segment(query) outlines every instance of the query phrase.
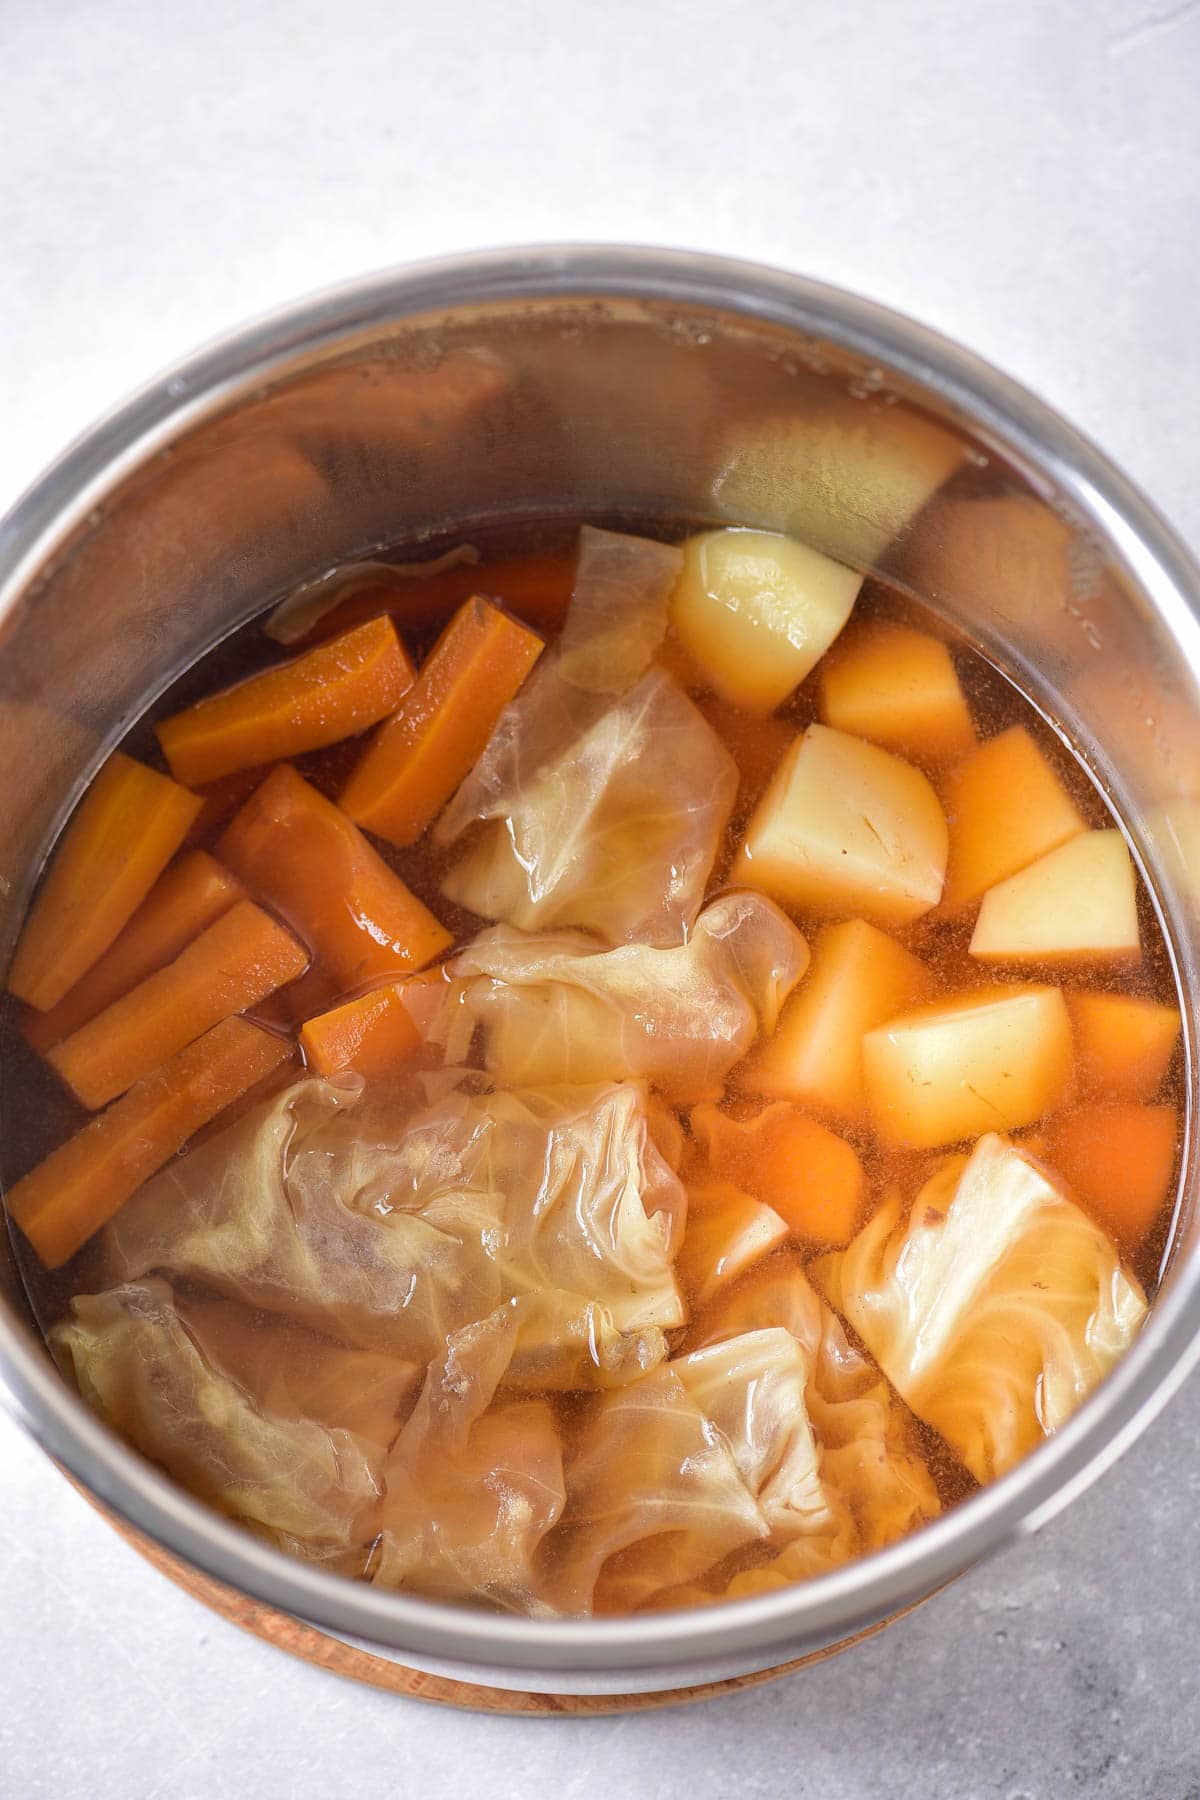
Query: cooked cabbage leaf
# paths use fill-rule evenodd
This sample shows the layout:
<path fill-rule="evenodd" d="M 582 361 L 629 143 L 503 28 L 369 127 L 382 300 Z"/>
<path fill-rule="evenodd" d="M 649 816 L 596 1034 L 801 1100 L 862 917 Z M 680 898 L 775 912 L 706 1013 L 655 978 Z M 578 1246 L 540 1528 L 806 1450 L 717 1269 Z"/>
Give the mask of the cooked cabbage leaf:
<path fill-rule="evenodd" d="M 239 1385 L 264 1411 L 282 1418 L 307 1419 L 346 1430 L 385 1450 L 389 1449 L 416 1399 L 425 1375 L 424 1366 L 376 1351 L 351 1348 L 296 1326 L 279 1316 L 249 1311 L 228 1299 L 194 1293 L 175 1295 L 176 1312 L 208 1363 Z"/>
<path fill-rule="evenodd" d="M 729 1336 L 781 1325 L 798 1341 L 810 1365 L 804 1399 L 820 1451 L 821 1476 L 827 1492 L 836 1493 L 854 1522 L 858 1552 L 882 1548 L 938 1515 L 941 1509 L 937 1490 L 920 1449 L 912 1416 L 866 1357 L 848 1341 L 842 1323 L 814 1289 L 797 1254 L 775 1256 L 755 1270 L 698 1321 L 691 1336 L 699 1344 L 719 1342 Z M 757 1586 L 770 1585 L 765 1570 L 756 1572 Z"/>
<path fill-rule="evenodd" d="M 911 1409 L 944 1437 L 980 1482 L 999 1476 L 1065 1422 L 1129 1346 L 1146 1312 L 1145 1296 L 1105 1234 L 1055 1186 L 1046 1169 L 996 1134 L 987 1134 L 964 1164 L 956 1157 L 921 1190 L 907 1215 L 898 1196 L 885 1203 L 844 1251 L 811 1265 L 815 1281 L 864 1342 Z"/>
<path fill-rule="evenodd" d="M 633 1084 L 560 1092 L 556 1095 L 495 1093 L 477 1102 L 495 1140 L 495 1178 L 506 1194 L 505 1231 L 497 1252 L 510 1293 L 563 1289 L 602 1302 L 620 1331 L 679 1326 L 687 1316 L 674 1276 L 673 1261 L 683 1229 L 687 1201 L 677 1178 L 656 1149 L 648 1129 L 644 1094 Z"/>
<path fill-rule="evenodd" d="M 811 1357 L 792 1334 L 780 1326 L 742 1333 L 673 1361 L 671 1365 L 690 1397 L 725 1438 L 744 1483 L 757 1502 L 775 1541 L 834 1531 L 837 1521 L 820 1473 L 820 1455 L 807 1412 L 806 1393 L 811 1371 Z"/>
<path fill-rule="evenodd" d="M 722 895 L 703 909 L 687 942 L 668 949 L 636 943 L 605 951 L 596 941 L 569 934 L 528 936 L 503 926 L 482 933 L 452 962 L 458 1018 L 464 1011 L 485 1027 L 487 1067 L 498 1080 L 518 1087 L 644 1078 L 678 1104 L 719 1094 L 726 1076 L 760 1031 L 772 1031 L 782 1004 L 809 962 L 806 941 L 780 910 L 762 896 L 745 892 Z"/>
<path fill-rule="evenodd" d="M 636 1375 L 663 1356 L 662 1332 L 687 1316 L 672 1270 L 686 1208 L 684 1190 L 649 1138 L 645 1095 L 634 1085 L 524 1093 L 494 1092 L 460 1072 L 437 1103 L 407 1111 L 394 1094 L 373 1105 L 357 1081 L 302 1080 L 201 1146 L 146 1186 L 108 1230 L 105 1256 L 113 1277 L 129 1281 L 159 1269 L 197 1280 L 250 1306 L 266 1307 L 357 1346 L 427 1364 L 455 1331 L 491 1314 L 507 1299 L 554 1289 L 554 1297 L 524 1308 L 522 1348 L 513 1368 L 540 1368 L 543 1385 L 588 1385 Z M 591 1346 L 595 1373 L 587 1382 L 580 1349 Z"/>
<path fill-rule="evenodd" d="M 502 1228 L 505 1195 L 483 1183 L 455 1182 L 462 1134 L 462 1104 L 455 1095 L 431 1116 L 393 1117 L 364 1109 L 358 1079 L 301 1080 L 162 1171 L 123 1210 L 106 1233 L 106 1266 L 117 1279 L 131 1280 L 160 1269 L 199 1280 L 248 1305 L 272 1309 L 349 1343 L 427 1363 L 454 1330 L 494 1310 L 503 1295 L 492 1243 Z"/>
<path fill-rule="evenodd" d="M 679 942 L 698 912 L 736 791 L 736 766 L 702 715 L 665 673 L 654 669 L 636 687 L 584 724 L 588 709 L 572 703 L 573 688 L 547 679 L 533 686 L 527 702 L 565 713 L 580 727 L 550 757 L 521 757 L 519 776 L 480 817 L 486 822 L 441 882 L 446 897 L 481 915 L 532 931 L 579 925 L 611 943 L 671 944 Z M 457 840 L 442 817 L 434 834 L 443 845 Z"/>
<path fill-rule="evenodd" d="M 84 1399 L 142 1452 L 219 1509 L 268 1535 L 293 1552 L 311 1557 L 344 1559 L 374 1539 L 384 1452 L 378 1442 L 349 1430 L 299 1415 L 305 1397 L 287 1393 L 278 1409 L 253 1397 L 212 1362 L 182 1322 L 167 1283 L 151 1280 L 74 1299 L 70 1315 L 49 1333 L 53 1352 L 74 1377 Z M 411 1373 L 402 1366 L 396 1373 L 396 1398 L 407 1391 Z"/>
<path fill-rule="evenodd" d="M 865 1552 L 884 1546 L 938 1515 L 938 1493 L 917 1446 L 911 1417 L 865 1358 L 849 1344 L 839 1321 L 813 1289 L 797 1256 L 776 1256 L 754 1271 L 699 1318 L 689 1338 L 706 1346 L 693 1355 L 703 1360 L 723 1351 L 752 1378 L 746 1385 L 736 1382 L 724 1401 L 725 1418 L 717 1410 L 721 1392 L 715 1380 L 708 1407 L 733 1442 L 744 1417 L 751 1444 L 762 1445 L 761 1467 L 770 1468 L 772 1448 L 791 1443 L 793 1452 L 779 1466 L 798 1475 L 793 1508 L 779 1511 L 776 1482 L 760 1490 L 760 1502 L 772 1525 L 771 1543 L 709 1570 L 698 1579 L 656 1594 L 653 1605 L 675 1607 L 748 1596 L 822 1574 Z M 781 1333 L 795 1345 L 792 1362 L 780 1357 L 758 1377 L 778 1396 L 776 1407 L 760 1402 L 754 1378 L 754 1352 Z M 797 1399 L 796 1369 L 805 1373 Z M 758 1433 L 748 1430 L 757 1415 Z"/>
<path fill-rule="evenodd" d="M 585 526 L 581 529 L 576 579 L 558 647 L 558 673 L 564 681 L 589 693 L 618 695 L 629 690 L 644 675 L 662 642 L 667 628 L 671 596 L 684 563 L 680 548 L 653 540 Z"/>
<path fill-rule="evenodd" d="M 646 1603 L 662 1588 L 693 1580 L 732 1551 L 767 1536 L 769 1528 L 739 1472 L 730 1445 L 688 1393 L 677 1371 L 667 1364 L 599 1401 L 566 1468 L 566 1509 L 547 1555 L 552 1590 L 564 1611 L 625 1612 Z"/>
<path fill-rule="evenodd" d="M 481 759 L 434 826 L 434 840 L 443 848 L 473 834 L 442 883 L 448 897 L 481 915 L 531 931 L 581 925 L 607 942 L 678 943 L 696 916 L 737 789 L 733 760 L 695 707 L 663 671 L 650 665 L 666 629 L 667 605 L 681 562 L 680 552 L 656 542 L 588 529 L 583 532 L 576 585 L 561 641 L 503 713 Z"/>
<path fill-rule="evenodd" d="M 386 1586 L 412 1586 L 434 1597 L 475 1600 L 527 1614 L 554 1610 L 541 1591 L 535 1556 L 540 1542 L 561 1515 L 564 1499 L 561 1447 L 553 1415 L 545 1400 L 517 1400 L 492 1404 L 512 1348 L 512 1327 L 502 1312 L 452 1335 L 441 1358 L 432 1364 L 414 1413 L 402 1432 L 386 1465 L 386 1496 L 380 1516 L 381 1534 L 372 1578 Z"/>

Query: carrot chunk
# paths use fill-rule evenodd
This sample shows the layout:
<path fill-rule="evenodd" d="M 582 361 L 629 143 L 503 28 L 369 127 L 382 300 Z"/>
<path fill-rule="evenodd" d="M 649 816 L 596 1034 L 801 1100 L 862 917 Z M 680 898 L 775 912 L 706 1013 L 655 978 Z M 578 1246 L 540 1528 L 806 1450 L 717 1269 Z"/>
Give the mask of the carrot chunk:
<path fill-rule="evenodd" d="M 268 767 L 259 766 L 241 770 L 196 789 L 203 804 L 185 840 L 187 846 L 207 846 L 225 826 L 271 771 Z"/>
<path fill-rule="evenodd" d="M 1051 1122 L 1045 1129 L 1043 1156 L 1047 1163 L 1064 1179 L 1082 1205 L 1089 1210 L 1127 1252 L 1136 1254 L 1168 1197 L 1175 1172 L 1179 1132 L 1178 1114 L 1173 1106 L 1114 1104 L 1074 1109 Z"/>
<path fill-rule="evenodd" d="M 928 998 L 933 986 L 932 972 L 891 937 L 861 919 L 823 925 L 815 939 L 811 967 L 786 1002 L 775 1031 L 734 1074 L 734 1082 L 746 1093 L 793 1100 L 809 1110 L 831 1115 L 837 1121 L 858 1122 L 865 1110 L 862 1046 L 866 1033 Z"/>
<path fill-rule="evenodd" d="M 244 896 L 239 881 L 205 852 L 193 849 L 167 868 L 121 933 L 100 960 L 47 1012 L 28 1011 L 23 1021 L 24 1033 L 32 1048 L 41 1053 L 63 1040 L 149 976 L 173 960 L 188 943 Z"/>
<path fill-rule="evenodd" d="M 293 636 L 279 641 L 314 643 L 387 610 L 401 628 L 434 628 L 453 610 L 478 594 L 493 600 L 540 630 L 561 628 L 571 596 L 577 560 L 576 549 L 565 552 L 522 553 L 484 564 L 462 561 L 424 575 L 418 570 L 397 570 L 390 580 L 381 569 L 375 578 L 349 582 L 345 594 L 320 611 Z"/>
<path fill-rule="evenodd" d="M 861 1225 L 866 1185 L 863 1167 L 852 1146 L 820 1122 L 786 1102 L 776 1102 L 748 1120 L 734 1120 L 712 1105 L 698 1106 L 691 1114 L 691 1127 L 714 1177 L 731 1183 L 774 1210 L 794 1234 L 814 1246 L 831 1247 L 846 1244 Z"/>
<path fill-rule="evenodd" d="M 90 1122 L 14 1186 L 7 1195 L 8 1211 L 47 1268 L 56 1268 L 69 1259 L 199 1129 L 279 1066 L 290 1055 L 289 1044 L 239 1019 L 226 1019 L 134 1086 L 123 1098 Z"/>
<path fill-rule="evenodd" d="M 300 1041 L 308 1068 L 326 1076 L 350 1068 L 369 1078 L 384 1075 L 404 1062 L 421 1040 L 419 1032 L 395 985 L 372 991 L 307 1021 L 300 1031 Z"/>
<path fill-rule="evenodd" d="M 964 755 L 976 746 L 975 731 L 948 646 L 932 636 L 890 620 L 867 619 L 849 624 L 823 660 L 820 671 L 820 717 L 826 725 L 867 739 L 920 763 L 935 764 Z"/>
<path fill-rule="evenodd" d="M 239 770 L 303 754 L 360 733 L 392 712 L 414 679 L 414 668 L 388 616 L 373 619 L 285 664 L 265 670 L 223 693 L 210 696 L 159 724 L 155 733 L 175 777 L 193 786 L 216 781 Z"/>
<path fill-rule="evenodd" d="M 178 848 L 203 803 L 171 779 L 116 751 L 100 770 L 72 818 L 26 923 L 8 978 L 9 991 L 41 1011 L 53 1007 L 114 942 Z"/>
<path fill-rule="evenodd" d="M 432 961 L 450 946 L 453 937 L 388 867 L 346 815 L 301 778 L 288 764 L 274 771 L 228 825 L 217 846 L 217 855 L 236 872 L 250 891 L 277 911 L 310 949 L 315 965 L 292 992 L 298 1017 L 309 1016 L 339 998 L 408 974 Z"/>
<path fill-rule="evenodd" d="M 979 900 L 986 890 L 1013 875 L 1085 829 L 1087 824 L 1053 766 L 1023 725 L 1014 725 L 987 741 L 946 772 L 942 793 L 949 829 L 949 856 L 941 907 L 943 914 L 957 913 Z"/>
<path fill-rule="evenodd" d="M 50 1051 L 47 1060 L 80 1101 L 95 1111 L 219 1022 L 252 1005 L 302 973 L 309 963 L 306 951 L 285 928 L 249 900 L 241 900 L 193 940 L 170 964 L 154 973 Z"/>
<path fill-rule="evenodd" d="M 1180 1036 L 1181 1022 L 1179 1008 L 1149 999 L 1118 993 L 1082 991 L 1066 994 L 1074 1034 L 1078 1074 L 1083 1091 L 1114 1100 L 1152 1101 L 1167 1071 Z"/>
<path fill-rule="evenodd" d="M 459 609 L 438 640 L 396 713 L 378 731 L 343 789 L 339 803 L 356 822 L 401 848 L 415 842 L 456 790 L 482 752 L 503 709 L 516 692 L 544 647 L 541 638 L 486 601 L 475 597 Z"/>

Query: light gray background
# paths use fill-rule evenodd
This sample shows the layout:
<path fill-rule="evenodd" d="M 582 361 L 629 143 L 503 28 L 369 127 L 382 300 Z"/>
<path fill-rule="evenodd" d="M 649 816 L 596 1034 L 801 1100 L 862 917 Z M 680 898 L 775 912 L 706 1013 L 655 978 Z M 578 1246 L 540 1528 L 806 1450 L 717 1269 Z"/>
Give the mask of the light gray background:
<path fill-rule="evenodd" d="M 197 342 L 298 293 L 389 262 L 474 246 L 552 238 L 625 239 L 718 249 L 788 265 L 869 293 L 941 327 L 1035 387 L 1126 465 L 1194 544 L 1200 543 L 1200 5 L 1158 0 L 749 0 L 446 1 L 417 7 L 400 0 L 0 0 L 0 506 L 96 413 Z M 207 1615 L 127 1550 L 14 1430 L 0 1421 L 0 1786 L 4 1800 L 216 1800 L 284 1796 L 603 1800 L 767 1796 L 1171 1800 L 1200 1795 L 1197 1703 L 1200 1381 L 1194 1381 L 1115 1472 L 1037 1539 L 1015 1547 L 870 1645 L 801 1678 L 696 1710 L 607 1721 L 516 1723 L 453 1714 L 359 1690 L 291 1662 Z"/>

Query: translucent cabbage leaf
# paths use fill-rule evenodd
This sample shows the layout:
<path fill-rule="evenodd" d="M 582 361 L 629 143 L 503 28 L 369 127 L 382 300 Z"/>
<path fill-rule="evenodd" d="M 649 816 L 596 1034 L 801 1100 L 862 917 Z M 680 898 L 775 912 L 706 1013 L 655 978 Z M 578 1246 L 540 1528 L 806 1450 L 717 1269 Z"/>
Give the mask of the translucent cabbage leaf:
<path fill-rule="evenodd" d="M 548 1290 L 512 1298 L 500 1309 L 513 1343 L 503 1378 L 504 1388 L 536 1393 L 551 1391 L 568 1392 L 610 1388 L 638 1378 L 666 1359 L 667 1345 L 663 1331 L 655 1325 L 619 1330 L 610 1308 L 564 1290 Z"/>
<path fill-rule="evenodd" d="M 491 1249 L 503 1226 L 504 1194 L 484 1183 L 473 1185 L 455 1180 L 465 1137 L 461 1104 L 455 1095 L 430 1119 L 381 1116 L 363 1109 L 361 1083 L 353 1079 L 302 1080 L 166 1168 L 127 1205 L 106 1234 L 106 1266 L 119 1279 L 135 1279 L 159 1269 L 202 1281 L 248 1305 L 272 1309 L 354 1345 L 427 1363 L 452 1331 L 492 1311 L 502 1299 L 500 1271 Z"/>
<path fill-rule="evenodd" d="M 257 1399 L 215 1364 L 184 1325 L 166 1282 L 152 1280 L 74 1299 L 70 1316 L 51 1331 L 50 1342 L 60 1362 L 72 1373 L 84 1399 L 137 1448 L 202 1498 L 298 1554 L 346 1561 L 357 1547 L 360 1551 L 374 1538 L 384 1455 L 379 1443 L 350 1430 L 303 1416 L 306 1394 L 285 1388 L 281 1404 Z M 394 1383 L 397 1400 L 406 1393 L 412 1372 L 401 1367 Z"/>
<path fill-rule="evenodd" d="M 351 1348 L 298 1327 L 276 1315 L 249 1311 L 233 1302 L 206 1294 L 176 1294 L 176 1313 L 208 1362 L 246 1391 L 265 1412 L 283 1418 L 307 1419 L 351 1432 L 384 1450 L 389 1449 L 415 1402 L 425 1375 L 425 1366 L 376 1351 Z"/>
<path fill-rule="evenodd" d="M 514 1344 L 511 1323 L 502 1312 L 451 1336 L 443 1356 L 432 1364 L 413 1415 L 401 1433 L 386 1467 L 386 1497 L 380 1517 L 381 1533 L 372 1578 L 386 1586 L 409 1586 L 439 1598 L 482 1601 L 497 1607 L 531 1614 L 554 1610 L 542 1592 L 535 1557 L 541 1541 L 560 1516 L 565 1498 L 560 1440 L 551 1409 L 543 1399 L 494 1401 Z"/>
<path fill-rule="evenodd" d="M 1046 1169 L 994 1133 L 981 1138 L 965 1166 L 955 1158 L 920 1191 L 907 1215 L 898 1197 L 883 1205 L 845 1251 L 812 1265 L 814 1279 L 861 1338 L 912 1410 L 945 1438 L 979 1481 L 1000 1475 L 1066 1421 L 1129 1346 L 1146 1312 L 1145 1297 L 1108 1238 L 1056 1187 Z"/>
<path fill-rule="evenodd" d="M 760 1031 L 771 1032 L 784 1000 L 808 964 L 805 939 L 773 903 L 754 893 L 731 893 L 713 900 L 698 917 L 688 941 L 666 949 L 636 943 L 610 950 L 574 934 L 525 935 L 503 926 L 482 933 L 452 964 L 456 983 L 462 982 L 456 1013 L 464 1011 L 483 1025 L 488 1068 L 499 1081 L 518 1086 L 642 1079 L 679 1104 L 719 1094 L 729 1070 L 743 1057 Z"/>
<path fill-rule="evenodd" d="M 742 1333 L 673 1361 L 671 1365 L 692 1400 L 718 1429 L 730 1447 L 736 1465 L 776 1542 L 795 1536 L 832 1533 L 838 1524 L 821 1476 L 819 1450 L 808 1416 L 806 1398 L 812 1358 L 786 1328 L 774 1327 Z"/>
<path fill-rule="evenodd" d="M 815 1290 L 795 1253 L 773 1257 L 752 1272 L 698 1321 L 691 1336 L 700 1344 L 719 1342 L 731 1335 L 782 1326 L 799 1342 L 810 1368 L 804 1399 L 820 1451 L 821 1476 L 827 1492 L 836 1495 L 854 1522 L 855 1551 L 864 1552 L 884 1547 L 937 1516 L 941 1509 L 938 1492 L 925 1461 L 912 1416 L 869 1360 L 849 1342 L 841 1322 Z M 764 1569 L 754 1573 L 758 1586 L 773 1585 Z M 776 1570 L 779 1582 L 793 1578 Z"/>
<path fill-rule="evenodd" d="M 581 529 L 576 579 L 558 648 L 558 673 L 564 682 L 589 693 L 616 695 L 629 691 L 645 673 L 662 643 L 667 628 L 671 596 L 683 566 L 682 550 L 657 541 L 585 526 Z"/>
<path fill-rule="evenodd" d="M 619 1084 L 607 1087 L 491 1094 L 474 1103 L 491 1126 L 494 1149 L 493 1177 L 506 1195 L 505 1232 L 497 1251 L 510 1293 L 563 1289 L 602 1302 L 620 1331 L 679 1326 L 687 1316 L 672 1270 L 686 1215 L 686 1198 L 676 1176 L 659 1153 L 649 1133 L 645 1097 L 635 1084 Z"/>
<path fill-rule="evenodd" d="M 736 768 L 719 739 L 681 690 L 651 662 L 665 631 L 668 601 L 680 567 L 680 552 L 649 540 L 584 529 L 575 589 L 561 641 L 502 715 L 484 754 L 434 827 L 435 842 L 446 848 L 472 834 L 442 883 L 448 897 L 481 915 L 532 931 L 579 925 L 609 942 L 677 943 L 696 916 L 736 791 Z"/>
<path fill-rule="evenodd" d="M 356 1346 L 427 1364 L 454 1332 L 491 1314 L 508 1299 L 553 1292 L 522 1310 L 522 1351 L 514 1366 L 539 1369 L 542 1386 L 606 1384 L 624 1369 L 631 1378 L 662 1358 L 662 1332 L 687 1316 L 672 1270 L 687 1204 L 684 1190 L 649 1138 L 645 1096 L 633 1085 L 553 1092 L 497 1093 L 460 1073 L 436 1103 L 407 1110 L 394 1094 L 373 1106 L 358 1082 L 301 1081 L 173 1165 L 130 1202 L 107 1233 L 106 1259 L 115 1279 L 134 1279 L 159 1269 L 196 1280 L 250 1306 L 269 1308 Z"/>
<path fill-rule="evenodd" d="M 611 943 L 671 944 L 680 940 L 698 912 L 736 791 L 735 764 L 699 711 L 664 672 L 655 670 L 566 741 L 555 755 L 534 762 L 484 816 L 486 823 L 441 882 L 444 895 L 476 913 L 532 931 L 579 925 Z M 532 686 L 528 703 L 566 704 L 545 680 Z M 434 834 L 442 844 L 454 841 L 442 817 Z M 576 705 L 569 708 L 576 720 L 587 713 Z"/>
<path fill-rule="evenodd" d="M 733 1551 L 768 1536 L 769 1527 L 741 1476 L 730 1445 L 689 1394 L 676 1369 L 667 1365 L 599 1400 L 566 1469 L 567 1505 L 547 1556 L 552 1589 L 564 1611 L 627 1612 L 651 1600 L 660 1589 L 692 1580 Z"/>

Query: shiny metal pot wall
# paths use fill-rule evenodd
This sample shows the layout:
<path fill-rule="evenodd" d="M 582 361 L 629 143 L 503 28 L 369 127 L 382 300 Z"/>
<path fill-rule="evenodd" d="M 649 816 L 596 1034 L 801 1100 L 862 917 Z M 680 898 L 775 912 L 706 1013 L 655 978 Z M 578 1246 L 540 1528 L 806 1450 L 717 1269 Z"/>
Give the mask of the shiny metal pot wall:
<path fill-rule="evenodd" d="M 907 585 L 1025 686 L 1080 748 L 1130 824 L 1179 963 L 1191 1040 L 1197 983 L 1194 896 L 1200 893 L 1200 573 L 1140 495 L 1059 419 L 995 372 L 912 323 L 855 298 L 781 273 L 697 256 L 617 249 L 553 249 L 443 262 L 370 280 L 296 307 L 181 366 L 85 437 L 0 525 L 0 923 L 6 956 L 52 833 L 107 747 L 182 667 L 287 587 L 381 544 L 494 518 L 585 513 L 594 517 L 728 519 L 786 529 Z M 704 1612 L 601 1621 L 534 1621 L 453 1609 L 347 1581 L 280 1555 L 204 1509 L 117 1441 L 59 1379 L 31 1323 L 12 1264 L 0 1272 L 0 1369 L 18 1417 L 94 1493 L 169 1549 L 255 1597 L 387 1653 L 498 1683 L 589 1690 L 651 1688 L 764 1667 L 835 1641 L 928 1592 L 1019 1530 L 1036 1528 L 1118 1454 L 1178 1384 L 1194 1356 L 1200 1252 L 1191 1215 L 1183 1219 L 1153 1314 L 1133 1352 L 1065 1430 L 1014 1472 L 909 1541 L 808 1584 Z"/>

